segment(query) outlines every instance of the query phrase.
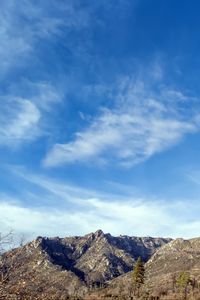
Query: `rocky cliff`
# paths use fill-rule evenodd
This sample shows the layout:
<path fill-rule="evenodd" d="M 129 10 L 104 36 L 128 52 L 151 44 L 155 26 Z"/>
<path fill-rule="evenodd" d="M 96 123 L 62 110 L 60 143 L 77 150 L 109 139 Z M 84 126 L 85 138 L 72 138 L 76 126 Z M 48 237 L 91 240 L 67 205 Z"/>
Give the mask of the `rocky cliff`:
<path fill-rule="evenodd" d="M 183 296 L 177 283 L 179 276 L 184 273 L 187 274 L 190 280 L 187 287 L 188 299 L 200 299 L 200 238 L 195 238 L 187 240 L 180 238 L 165 244 L 156 251 L 145 264 L 145 283 L 142 289 L 155 296 L 155 299 L 184 299 L 185 295 Z M 108 295 L 112 295 L 116 297 L 120 294 L 127 298 L 130 293 L 132 282 L 132 272 L 128 272 L 110 281 L 107 288 L 99 292 L 99 299 Z"/>
<path fill-rule="evenodd" d="M 88 234 L 82 237 L 80 236 L 61 238 L 57 237 L 53 238 L 40 237 L 20 248 L 18 248 L 4 254 L 1 258 L 1 264 L 4 269 L 4 273 L 9 273 L 8 279 L 4 284 L 4 288 L 13 293 L 19 293 L 35 295 L 35 300 L 39 296 L 51 295 L 55 299 L 60 299 L 68 294 L 83 294 L 91 288 L 103 285 L 110 280 L 128 272 L 132 269 L 138 257 L 141 256 L 144 262 L 149 260 L 156 250 L 168 243 L 171 239 L 146 237 L 135 237 L 123 236 L 115 237 L 109 234 L 105 234 L 100 229 L 94 233 Z"/>

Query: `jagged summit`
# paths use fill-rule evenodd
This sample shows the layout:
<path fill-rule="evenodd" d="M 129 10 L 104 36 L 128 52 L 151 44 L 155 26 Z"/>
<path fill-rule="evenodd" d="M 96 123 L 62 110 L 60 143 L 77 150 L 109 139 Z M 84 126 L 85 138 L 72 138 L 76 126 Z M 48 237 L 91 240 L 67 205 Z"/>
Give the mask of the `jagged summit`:
<path fill-rule="evenodd" d="M 99 237 L 104 235 L 104 232 L 100 229 L 99 229 L 94 233 L 95 237 Z"/>
<path fill-rule="evenodd" d="M 94 285 L 98 286 L 104 284 L 114 278 L 126 273 L 132 269 L 138 257 L 141 256 L 144 261 L 148 260 L 156 250 L 170 241 L 170 239 L 145 237 L 135 237 L 123 236 L 115 237 L 108 233 L 105 234 L 101 229 L 83 236 L 78 236 L 61 238 L 57 237 L 51 238 L 39 236 L 33 241 L 22 247 L 7 253 L 4 256 L 5 264 L 11 257 L 17 264 L 17 266 L 13 265 L 13 277 L 9 290 L 19 285 L 21 281 L 27 282 L 27 290 L 31 282 L 31 285 L 37 284 L 37 290 L 38 287 L 46 292 L 50 289 L 54 289 L 58 288 L 65 293 L 73 294 L 75 289 L 82 293 L 86 289 Z"/>

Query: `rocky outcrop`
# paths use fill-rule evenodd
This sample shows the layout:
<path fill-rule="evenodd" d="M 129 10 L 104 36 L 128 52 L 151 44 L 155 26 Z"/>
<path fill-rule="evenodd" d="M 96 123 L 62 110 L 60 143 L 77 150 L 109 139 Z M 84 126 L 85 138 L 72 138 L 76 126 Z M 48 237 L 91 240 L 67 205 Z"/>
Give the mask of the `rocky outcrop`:
<path fill-rule="evenodd" d="M 155 251 L 170 241 L 170 239 L 146 237 L 134 237 L 124 236 L 114 237 L 109 234 L 105 234 L 100 229 L 94 233 L 88 234 L 82 237 L 80 236 L 61 238 L 57 237 L 53 238 L 40 237 L 22 247 L 6 253 L 2 256 L 2 260 L 5 266 L 8 266 L 11 275 L 5 285 L 13 293 L 17 291 L 29 294 L 34 292 L 43 295 L 52 295 L 59 293 L 60 300 L 63 295 L 79 293 L 83 294 L 92 287 L 101 286 L 110 280 L 128 272 L 132 269 L 138 257 L 141 256 L 144 261 L 148 261 Z"/>
<path fill-rule="evenodd" d="M 62 269 L 69 270 L 72 272 L 88 285 L 93 284 L 103 283 L 129 271 L 133 268 L 135 262 L 140 255 L 144 261 L 147 261 L 157 249 L 169 242 L 170 239 L 145 237 L 145 238 L 124 236 L 114 237 L 109 234 L 105 234 L 100 229 L 94 233 L 91 233 L 82 237 L 52 238 L 41 238 L 40 245 L 41 249 L 47 253 L 51 262 L 56 265 L 60 266 Z"/>
<path fill-rule="evenodd" d="M 172 285 L 174 278 L 181 272 L 188 272 L 191 277 L 195 277 L 200 282 L 200 238 L 188 239 L 190 240 L 178 239 L 172 241 L 167 245 L 166 245 L 157 251 L 146 264 L 146 269 L 147 279 L 151 280 L 151 284 L 156 286 L 158 283 L 163 284 L 161 283 Z"/>
<path fill-rule="evenodd" d="M 183 272 L 187 273 L 190 279 L 190 283 L 187 289 L 192 298 L 190 299 L 200 299 L 200 289 L 199 291 L 200 283 L 200 238 L 196 238 L 187 240 L 180 238 L 165 244 L 156 251 L 145 264 L 145 278 L 144 291 L 148 291 L 149 295 L 154 295 L 160 299 L 183 299 L 183 295 L 180 294 L 180 290 L 177 285 L 177 280 Z M 110 281 L 107 287 L 99 293 L 101 297 L 105 297 L 107 295 L 112 295 L 116 297 L 120 294 L 126 298 L 130 293 L 132 282 L 132 272 L 128 272 Z"/>

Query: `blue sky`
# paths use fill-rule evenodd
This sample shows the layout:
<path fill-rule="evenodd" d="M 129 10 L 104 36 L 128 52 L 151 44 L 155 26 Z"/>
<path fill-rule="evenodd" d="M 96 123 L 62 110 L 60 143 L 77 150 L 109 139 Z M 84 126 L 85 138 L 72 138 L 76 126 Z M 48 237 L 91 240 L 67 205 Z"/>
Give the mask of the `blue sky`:
<path fill-rule="evenodd" d="M 18 233 L 23 233 L 30 238 L 40 235 L 61 236 L 85 234 L 100 228 L 115 235 L 119 234 L 182 237 L 200 236 L 200 222 L 198 212 L 200 208 L 200 162 L 199 158 L 200 144 L 200 68 L 199 1 L 152 0 L 37 0 L 6 1 L 2 0 L 0 6 L 0 81 L 0 228 L 2 232 L 12 229 Z"/>

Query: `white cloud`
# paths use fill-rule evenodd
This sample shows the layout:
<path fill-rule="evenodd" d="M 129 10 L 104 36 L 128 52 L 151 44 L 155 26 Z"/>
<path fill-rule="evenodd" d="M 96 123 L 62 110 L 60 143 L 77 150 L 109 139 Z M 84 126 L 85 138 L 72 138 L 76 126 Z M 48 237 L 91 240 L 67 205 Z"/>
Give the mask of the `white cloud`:
<path fill-rule="evenodd" d="M 199 185 L 200 187 L 200 173 L 199 169 L 190 169 L 185 175 L 188 180 L 198 187 Z"/>
<path fill-rule="evenodd" d="M 39 41 L 47 40 L 50 38 L 57 36 L 61 36 L 63 32 L 63 27 L 65 30 L 72 29 L 79 29 L 88 25 L 88 13 L 84 10 L 76 9 L 73 1 L 69 1 L 57 4 L 57 1 L 52 1 L 48 4 L 43 1 L 39 1 L 39 3 L 35 3 L 35 1 L 29 0 L 22 0 L 19 2 L 12 0 L 9 1 L 3 0 L 1 1 L 0 22 L 0 38 L 1 42 L 0 47 L 0 54 L 1 66 L 0 75 L 4 75 L 11 70 L 16 67 L 22 66 L 27 64 L 27 59 L 35 59 L 32 55 L 38 46 Z"/>
<path fill-rule="evenodd" d="M 50 151 L 44 161 L 45 166 L 55 166 L 65 163 L 84 162 L 88 163 L 90 161 L 98 163 L 114 162 L 120 165 L 127 166 L 132 166 L 147 159 L 157 153 L 163 151 L 176 144 L 188 133 L 194 133 L 200 128 L 195 121 L 195 115 L 190 115 L 186 109 L 182 115 L 177 105 L 180 99 L 186 101 L 186 99 L 191 100 L 178 91 L 161 88 L 160 92 L 155 92 L 153 86 L 145 86 L 145 83 L 141 81 L 135 81 L 130 78 L 123 78 L 120 82 L 114 96 L 115 106 L 111 109 L 105 109 L 101 111 L 99 116 L 95 117 L 88 128 L 76 133 L 75 138 L 65 144 L 56 144 Z"/>
<path fill-rule="evenodd" d="M 26 86 L 28 89 L 28 93 L 32 94 L 31 100 L 37 105 L 39 109 L 45 111 L 49 113 L 53 107 L 54 108 L 55 108 L 54 104 L 57 104 L 63 101 L 63 95 L 61 91 L 54 88 L 50 83 L 46 82 L 32 82 L 26 81 Z"/>
<path fill-rule="evenodd" d="M 41 207 L 27 207 L 16 201 L 4 202 L 1 196 L 0 205 L 0 220 L 1 231 L 5 232 L 11 229 L 18 233 L 24 233 L 32 238 L 38 235 L 53 236 L 81 235 L 101 228 L 105 232 L 109 232 L 114 235 L 123 234 L 141 236 L 149 236 L 190 237 L 199 236 L 199 222 L 197 218 L 189 219 L 186 211 L 187 205 L 191 211 L 196 211 L 196 205 L 191 206 L 186 203 L 171 203 L 150 201 L 138 199 L 132 199 L 132 201 L 115 201 L 109 202 L 94 198 L 84 200 L 85 210 L 80 210 L 78 206 L 75 210 Z M 179 210 L 179 215 L 173 212 Z"/>
<path fill-rule="evenodd" d="M 81 205 L 83 204 L 83 200 L 96 197 L 96 198 L 113 199 L 113 196 L 115 199 L 119 199 L 119 196 L 106 193 L 90 189 L 82 188 L 67 182 L 53 180 L 47 177 L 27 172 L 26 168 L 11 165 L 7 167 L 10 172 L 16 176 L 36 186 L 41 188 L 46 191 L 49 195 L 53 195 L 57 199 L 61 199 L 69 203 Z M 132 185 L 129 189 L 133 190 L 132 189 Z M 126 190 L 128 187 L 126 185 Z"/>
<path fill-rule="evenodd" d="M 31 83 L 26 82 L 30 95 L 29 99 L 20 97 L 16 97 L 11 94 L 5 95 L 0 98 L 1 102 L 0 121 L 0 145 L 12 146 L 19 146 L 25 142 L 32 141 L 43 135 L 48 134 L 48 126 L 53 125 L 48 123 L 51 116 L 50 113 L 55 104 L 59 103 L 62 99 L 62 95 L 55 90 L 52 86 L 45 82 Z"/>
<path fill-rule="evenodd" d="M 0 74 L 5 74 L 9 69 L 13 67 L 13 63 L 15 66 L 19 64 L 23 64 L 22 56 L 25 60 L 25 55 L 30 52 L 32 48 L 31 44 L 26 41 L 23 35 L 19 36 L 17 33 L 17 28 L 12 19 L 12 15 L 11 10 L 13 9 L 13 5 L 11 3 L 2 5 L 0 15 L 0 38 L 1 42 L 0 47 L 0 51 L 1 69 Z"/>
<path fill-rule="evenodd" d="M 47 177 L 39 176 L 27 172 L 23 169 L 12 167 L 12 173 L 23 178 L 24 193 L 21 193 L 21 197 L 17 199 L 0 194 L 0 227 L 2 232 L 13 228 L 17 232 L 24 233 L 32 237 L 37 235 L 60 236 L 83 234 L 102 228 L 104 232 L 109 232 L 114 235 L 124 234 L 142 236 L 147 236 L 192 237 L 199 236 L 199 217 L 198 213 L 200 206 L 199 201 L 181 200 L 158 200 L 154 198 L 144 197 L 137 197 L 133 195 L 122 196 L 94 191 L 89 189 L 78 187 L 67 182 L 62 182 L 56 181 Z M 40 201 L 30 201 L 30 195 L 27 191 L 26 186 L 26 182 L 34 184 L 34 197 Z M 42 188 L 46 193 L 42 192 L 38 187 Z M 27 204 L 32 203 L 30 208 Z"/>
<path fill-rule="evenodd" d="M 30 101 L 26 99 L 15 99 L 13 100 L 4 102 L 3 108 L 0 114 L 1 117 L 0 122 L 0 144 L 11 145 L 9 144 L 14 144 L 20 141 L 25 140 L 31 140 L 35 138 L 39 133 L 39 129 L 37 126 L 39 122 L 41 116 L 40 112 L 36 106 Z"/>

